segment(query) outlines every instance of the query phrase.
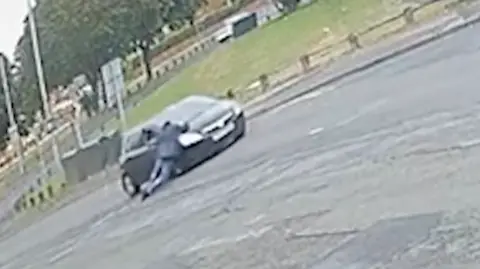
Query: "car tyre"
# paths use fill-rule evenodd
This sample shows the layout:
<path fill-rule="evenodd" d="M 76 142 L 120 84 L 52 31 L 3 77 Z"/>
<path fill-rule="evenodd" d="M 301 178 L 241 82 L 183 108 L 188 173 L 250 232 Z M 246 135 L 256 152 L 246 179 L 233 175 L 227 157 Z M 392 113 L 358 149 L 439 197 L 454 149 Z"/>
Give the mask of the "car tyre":
<path fill-rule="evenodd" d="M 247 131 L 246 120 L 244 115 L 242 114 L 239 119 L 239 125 L 238 123 L 240 130 L 239 134 L 237 138 L 238 139 L 240 139 L 245 137 Z"/>
<path fill-rule="evenodd" d="M 126 174 L 123 174 L 121 180 L 122 188 L 125 193 L 131 198 L 133 198 L 137 196 L 140 192 L 140 186 L 136 185 L 133 181 L 131 177 Z"/>

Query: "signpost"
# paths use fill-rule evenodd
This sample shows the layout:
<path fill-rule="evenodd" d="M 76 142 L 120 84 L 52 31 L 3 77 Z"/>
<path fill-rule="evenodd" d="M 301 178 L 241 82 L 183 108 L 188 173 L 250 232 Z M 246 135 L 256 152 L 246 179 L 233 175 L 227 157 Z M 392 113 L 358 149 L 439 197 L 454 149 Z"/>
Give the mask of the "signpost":
<path fill-rule="evenodd" d="M 101 69 L 102 77 L 105 85 L 106 103 L 107 107 L 111 108 L 116 105 L 118 110 L 119 116 L 121 123 L 121 129 L 126 131 L 127 125 L 126 118 L 123 101 L 123 97 L 125 89 L 123 71 L 122 72 L 121 59 L 117 58 L 104 65 Z"/>

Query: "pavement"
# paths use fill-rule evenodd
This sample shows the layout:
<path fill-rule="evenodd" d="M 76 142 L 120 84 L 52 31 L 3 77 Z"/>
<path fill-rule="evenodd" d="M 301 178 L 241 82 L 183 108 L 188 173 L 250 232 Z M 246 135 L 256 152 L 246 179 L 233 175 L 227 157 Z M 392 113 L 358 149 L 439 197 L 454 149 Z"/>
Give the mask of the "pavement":
<path fill-rule="evenodd" d="M 120 269 L 175 268 L 229 268 L 402 269 L 435 269 L 477 268 L 480 263 L 480 220 L 479 199 L 480 184 L 476 176 L 480 171 L 480 93 L 478 89 L 478 64 L 480 60 L 480 26 L 474 25 L 452 35 L 303 96 L 251 120 L 247 136 L 228 151 L 174 182 L 143 203 L 126 199 L 117 182 L 113 182 L 19 233 L 5 235 L 0 242 L 0 268 L 70 268 L 116 268 Z"/>

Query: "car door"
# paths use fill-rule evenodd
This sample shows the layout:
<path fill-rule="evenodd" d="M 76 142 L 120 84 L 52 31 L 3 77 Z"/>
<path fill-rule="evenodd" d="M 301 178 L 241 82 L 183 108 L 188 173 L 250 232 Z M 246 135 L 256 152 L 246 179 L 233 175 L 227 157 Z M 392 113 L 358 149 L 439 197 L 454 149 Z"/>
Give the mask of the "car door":
<path fill-rule="evenodd" d="M 187 171 L 196 166 L 200 164 L 204 161 L 208 159 L 214 154 L 215 148 L 215 144 L 210 137 L 204 137 L 200 142 L 185 148 L 185 152 L 180 161 L 179 166 L 180 170 Z"/>

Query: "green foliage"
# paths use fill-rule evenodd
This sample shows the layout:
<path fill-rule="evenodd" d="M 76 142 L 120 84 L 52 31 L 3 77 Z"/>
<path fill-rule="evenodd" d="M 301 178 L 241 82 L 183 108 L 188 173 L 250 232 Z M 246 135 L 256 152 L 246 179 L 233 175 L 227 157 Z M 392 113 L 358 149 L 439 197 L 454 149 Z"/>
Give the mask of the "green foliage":
<path fill-rule="evenodd" d="M 142 53 L 142 58 L 144 63 L 146 75 L 148 80 L 152 78 L 152 73 L 150 63 L 150 50 L 155 38 L 163 39 L 163 34 L 161 30 L 168 22 L 167 19 L 169 11 L 169 2 L 164 2 L 156 0 L 118 0 L 122 3 L 116 8 L 121 11 L 118 27 L 120 28 L 118 32 L 125 38 L 124 48 L 129 52 L 132 52 L 140 49 Z"/>
<path fill-rule="evenodd" d="M 170 23 L 175 23 L 184 24 L 185 22 L 194 27 L 195 21 L 195 15 L 198 10 L 202 7 L 208 4 L 206 0 L 175 0 L 177 1 L 172 1 L 170 7 L 168 15 L 168 19 Z"/>
<path fill-rule="evenodd" d="M 6 142 L 8 138 L 7 134 L 8 126 L 8 121 L 7 112 L 5 104 L 5 99 L 4 95 L 3 82 L 1 76 L 0 79 L 0 150 L 4 150 L 6 146 Z"/>
<path fill-rule="evenodd" d="M 205 0 L 182 0 L 178 1 L 170 0 L 40 0 L 34 10 L 35 19 L 39 44 L 47 87 L 48 91 L 59 85 L 68 85 L 75 76 L 84 74 L 98 96 L 96 81 L 101 80 L 100 69 L 103 64 L 116 57 L 122 57 L 138 50 L 141 50 L 146 74 L 148 79 L 152 77 L 150 48 L 154 42 L 164 38 L 162 29 L 166 26 L 188 23 L 193 23 L 194 15 L 197 9 L 206 4 Z M 17 86 L 21 91 L 21 103 L 22 111 L 30 120 L 41 107 L 40 97 L 30 30 L 27 19 L 22 36 L 17 44 L 16 53 L 16 60 L 21 74 L 18 80 Z M 83 103 L 93 103 L 91 100 Z"/>

